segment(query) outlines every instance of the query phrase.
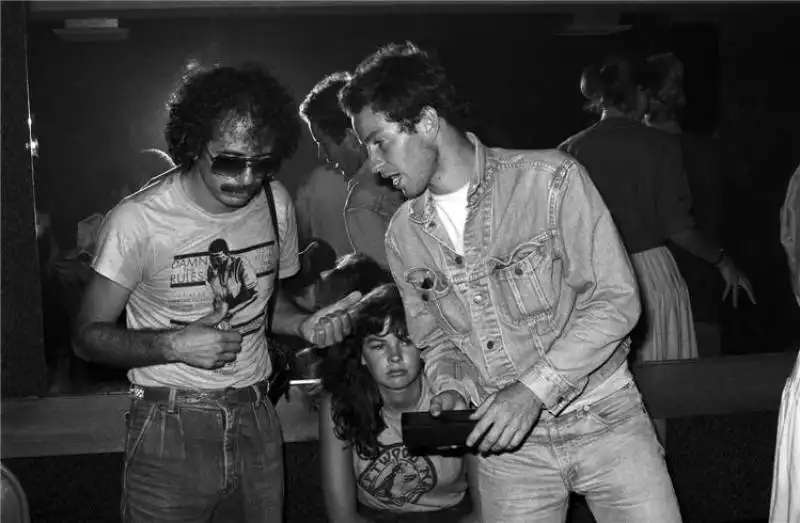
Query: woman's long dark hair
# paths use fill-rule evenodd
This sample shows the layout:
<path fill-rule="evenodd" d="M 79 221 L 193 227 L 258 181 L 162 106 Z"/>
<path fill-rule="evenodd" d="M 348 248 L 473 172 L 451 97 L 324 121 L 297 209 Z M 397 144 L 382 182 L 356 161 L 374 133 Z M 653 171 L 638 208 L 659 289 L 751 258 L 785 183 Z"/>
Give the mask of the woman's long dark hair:
<path fill-rule="evenodd" d="M 403 341 L 409 342 L 402 300 L 395 284 L 387 284 L 378 287 L 362 298 L 355 307 L 354 330 L 346 339 L 331 348 L 320 368 L 323 388 L 331 394 L 332 416 L 337 437 L 353 446 L 360 457 L 364 459 L 375 458 L 379 449 L 378 437 L 386 427 L 382 415 L 383 401 L 377 384 L 370 372 L 361 362 L 363 342 L 368 336 L 393 334 Z"/>

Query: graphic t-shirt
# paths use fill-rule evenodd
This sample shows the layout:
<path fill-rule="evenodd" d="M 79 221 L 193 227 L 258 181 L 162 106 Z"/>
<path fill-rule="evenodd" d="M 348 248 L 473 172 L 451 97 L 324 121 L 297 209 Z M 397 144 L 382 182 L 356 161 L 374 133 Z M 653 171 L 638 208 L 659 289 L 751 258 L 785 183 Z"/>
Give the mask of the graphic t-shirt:
<path fill-rule="evenodd" d="M 359 502 L 371 508 L 399 512 L 416 512 L 438 510 L 457 505 L 463 498 L 467 489 L 466 472 L 466 462 L 460 458 L 444 457 L 437 455 L 411 455 L 402 442 L 401 418 L 399 414 L 393 415 L 384 410 L 384 419 L 388 427 L 379 435 L 380 449 L 375 459 L 363 460 L 354 450 L 353 460 L 357 486 L 357 494 Z M 422 396 L 415 411 L 428 411 L 432 395 L 429 388 L 424 383 Z"/>
<path fill-rule="evenodd" d="M 185 192 L 178 172 L 126 198 L 107 215 L 98 233 L 93 267 L 98 273 L 131 290 L 126 309 L 127 326 L 131 330 L 180 328 L 212 312 L 215 301 L 222 300 L 228 304 L 228 313 L 218 327 L 238 330 L 242 335 L 242 350 L 235 361 L 219 369 L 205 370 L 180 363 L 162 364 L 131 369 L 127 375 L 132 383 L 143 386 L 157 386 L 199 389 L 242 388 L 266 379 L 272 373 L 265 334 L 266 306 L 275 284 L 276 245 L 266 195 L 262 192 L 243 208 L 224 214 L 210 214 L 194 203 Z M 296 223 L 290 195 L 278 181 L 271 184 L 275 200 L 280 238 L 280 279 L 291 276 L 299 270 Z"/>

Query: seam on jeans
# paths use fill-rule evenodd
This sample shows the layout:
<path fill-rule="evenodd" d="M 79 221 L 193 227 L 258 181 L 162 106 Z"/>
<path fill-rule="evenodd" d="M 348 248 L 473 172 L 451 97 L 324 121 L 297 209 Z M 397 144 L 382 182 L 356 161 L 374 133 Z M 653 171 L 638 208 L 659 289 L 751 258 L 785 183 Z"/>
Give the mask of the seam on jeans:
<path fill-rule="evenodd" d="M 124 459 L 122 475 L 122 487 L 123 493 L 120 505 L 121 514 L 123 523 L 127 522 L 127 474 L 129 467 L 140 447 L 146 434 L 150 427 L 156 410 L 156 404 L 150 404 L 147 415 L 140 431 L 130 449 L 127 448 L 130 435 L 130 427 L 127 428 L 126 435 L 126 448 L 124 454 Z M 133 400 L 129 411 L 129 415 L 134 408 L 138 408 L 139 400 Z"/>

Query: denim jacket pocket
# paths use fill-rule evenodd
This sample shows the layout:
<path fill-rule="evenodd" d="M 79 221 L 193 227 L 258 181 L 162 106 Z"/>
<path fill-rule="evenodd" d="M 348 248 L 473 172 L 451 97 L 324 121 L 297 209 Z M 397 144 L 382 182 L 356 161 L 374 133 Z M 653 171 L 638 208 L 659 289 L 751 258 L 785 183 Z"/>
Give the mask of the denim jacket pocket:
<path fill-rule="evenodd" d="M 427 267 L 409 269 L 405 275 L 405 280 L 417 293 L 424 306 L 425 311 L 433 317 L 439 327 L 447 334 L 464 334 L 470 327 L 463 325 L 463 318 L 467 316 L 459 299 L 455 294 L 452 283 L 441 273 Z"/>
<path fill-rule="evenodd" d="M 554 306 L 558 302 L 561 284 L 560 269 L 560 257 L 556 255 L 555 238 L 551 232 L 545 232 L 532 240 L 519 245 L 506 257 L 493 257 L 489 259 L 490 283 L 494 289 L 499 315 L 502 320 L 514 326 L 519 326 L 533 324 L 538 334 L 546 334 L 554 329 L 553 320 Z"/>

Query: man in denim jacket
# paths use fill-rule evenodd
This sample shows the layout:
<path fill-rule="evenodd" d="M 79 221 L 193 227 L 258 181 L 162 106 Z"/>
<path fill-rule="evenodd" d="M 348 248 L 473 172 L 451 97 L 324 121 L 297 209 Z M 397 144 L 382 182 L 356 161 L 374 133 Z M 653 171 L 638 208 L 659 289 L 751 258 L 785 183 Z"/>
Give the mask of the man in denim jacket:
<path fill-rule="evenodd" d="M 674 523 L 681 520 L 662 450 L 627 364 L 628 334 L 639 318 L 640 306 L 632 268 L 610 214 L 583 167 L 572 158 L 557 151 L 513 151 L 487 148 L 464 128 L 461 109 L 442 68 L 412 44 L 386 46 L 363 61 L 339 97 L 377 169 L 410 199 L 396 213 L 387 231 L 386 250 L 392 272 L 404 298 L 410 333 L 416 343 L 425 347 L 425 369 L 434 389 L 431 413 L 477 405 L 477 423 L 466 443 L 480 450 L 479 483 L 484 522 L 563 522 L 570 491 L 584 494 L 598 522 Z"/>

